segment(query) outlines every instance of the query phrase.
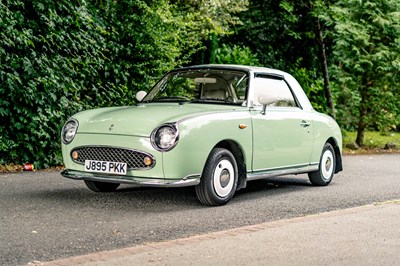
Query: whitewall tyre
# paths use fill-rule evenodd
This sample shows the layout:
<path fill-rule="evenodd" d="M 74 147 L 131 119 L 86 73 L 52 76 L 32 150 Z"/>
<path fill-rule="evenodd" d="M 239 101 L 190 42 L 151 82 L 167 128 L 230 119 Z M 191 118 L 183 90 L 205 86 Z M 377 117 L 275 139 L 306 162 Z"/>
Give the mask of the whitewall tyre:
<path fill-rule="evenodd" d="M 202 174 L 200 184 L 196 188 L 196 193 L 198 198 L 203 204 L 211 206 L 217 206 L 226 204 L 233 196 L 236 190 L 238 181 L 238 167 L 234 156 L 230 151 L 222 148 L 214 148 L 211 152 L 208 158 Z"/>
<path fill-rule="evenodd" d="M 326 143 L 322 151 L 320 160 L 319 165 L 319 169 L 316 171 L 312 172 L 308 174 L 309 176 L 310 181 L 313 185 L 320 186 L 325 186 L 329 184 L 332 180 L 335 172 L 336 163 L 336 159 L 335 152 L 333 147 L 330 143 Z"/>

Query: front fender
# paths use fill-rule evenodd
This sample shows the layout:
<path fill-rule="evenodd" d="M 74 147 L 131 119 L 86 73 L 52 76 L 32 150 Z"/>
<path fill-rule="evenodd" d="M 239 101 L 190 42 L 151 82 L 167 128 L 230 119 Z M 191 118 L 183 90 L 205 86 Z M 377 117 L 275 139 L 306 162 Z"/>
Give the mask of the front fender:
<path fill-rule="evenodd" d="M 180 134 L 178 143 L 173 150 L 163 153 L 163 158 L 164 174 L 166 179 L 179 179 L 191 176 L 200 176 L 202 172 L 209 154 L 214 147 L 220 142 L 224 140 L 229 140 L 237 143 L 242 149 L 243 155 L 246 164 L 251 165 L 252 151 L 252 129 L 250 116 L 248 112 L 240 111 L 234 112 L 203 115 L 185 120 L 180 121 L 178 124 Z M 241 129 L 238 125 L 246 125 L 246 128 Z"/>

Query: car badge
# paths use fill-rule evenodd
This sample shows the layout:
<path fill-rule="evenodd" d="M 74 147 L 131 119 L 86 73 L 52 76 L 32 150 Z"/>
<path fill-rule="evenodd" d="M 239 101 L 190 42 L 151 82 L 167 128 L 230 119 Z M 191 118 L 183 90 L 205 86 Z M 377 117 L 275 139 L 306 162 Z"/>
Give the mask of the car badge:
<path fill-rule="evenodd" d="M 111 124 L 109 128 L 109 131 L 112 131 L 114 127 L 114 124 Z"/>

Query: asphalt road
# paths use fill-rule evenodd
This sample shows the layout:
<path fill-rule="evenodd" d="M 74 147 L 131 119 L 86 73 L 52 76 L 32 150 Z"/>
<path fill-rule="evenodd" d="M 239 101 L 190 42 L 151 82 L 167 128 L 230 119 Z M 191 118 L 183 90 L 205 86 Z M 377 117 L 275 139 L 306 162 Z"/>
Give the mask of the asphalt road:
<path fill-rule="evenodd" d="M 118 192 L 105 194 L 95 193 L 87 189 L 83 182 L 66 179 L 60 176 L 58 171 L 47 172 L 42 171 L 0 175 L 0 265 L 12 265 L 25 264 L 31 261 L 44 261 L 147 243 L 173 239 L 271 221 L 342 209 L 400 198 L 400 154 L 395 155 L 376 155 L 348 156 L 344 158 L 344 171 L 337 175 L 329 187 L 315 187 L 311 186 L 306 175 L 281 177 L 249 183 L 248 188 L 238 192 L 226 206 L 212 208 L 203 206 L 198 202 L 193 188 L 164 189 L 135 188 L 124 185 Z"/>

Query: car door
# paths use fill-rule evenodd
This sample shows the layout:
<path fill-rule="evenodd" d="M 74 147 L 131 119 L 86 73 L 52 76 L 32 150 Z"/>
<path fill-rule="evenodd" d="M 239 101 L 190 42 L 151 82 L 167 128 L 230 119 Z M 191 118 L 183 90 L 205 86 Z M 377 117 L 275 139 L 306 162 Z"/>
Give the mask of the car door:
<path fill-rule="evenodd" d="M 298 168 L 308 165 L 310 160 L 313 143 L 313 127 L 309 114 L 302 109 L 289 86 L 283 78 L 278 76 L 258 75 L 253 79 L 254 98 L 253 107 L 251 111 L 253 130 L 253 162 L 252 169 L 254 172 L 292 168 Z M 265 98 L 271 97 L 270 103 L 264 107 L 258 102 L 260 96 Z"/>

